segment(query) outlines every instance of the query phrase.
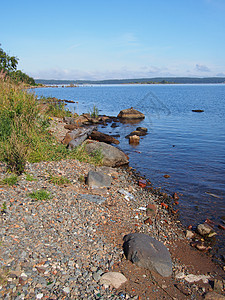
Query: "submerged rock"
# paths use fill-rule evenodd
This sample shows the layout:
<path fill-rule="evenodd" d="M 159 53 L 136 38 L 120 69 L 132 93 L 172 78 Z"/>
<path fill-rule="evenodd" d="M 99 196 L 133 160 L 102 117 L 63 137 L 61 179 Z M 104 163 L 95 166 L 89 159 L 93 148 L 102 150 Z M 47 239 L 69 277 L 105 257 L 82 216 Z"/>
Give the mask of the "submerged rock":
<path fill-rule="evenodd" d="M 205 223 L 201 224 L 200 223 L 197 227 L 197 232 L 201 235 L 205 237 L 205 236 L 208 237 L 212 237 L 216 235 L 217 233 L 213 230 L 211 226 Z"/>

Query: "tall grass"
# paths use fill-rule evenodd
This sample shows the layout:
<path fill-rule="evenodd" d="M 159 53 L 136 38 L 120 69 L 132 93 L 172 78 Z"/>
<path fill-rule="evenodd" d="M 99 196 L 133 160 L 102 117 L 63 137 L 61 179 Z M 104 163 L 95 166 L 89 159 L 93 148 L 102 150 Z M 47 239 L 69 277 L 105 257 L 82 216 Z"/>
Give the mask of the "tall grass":
<path fill-rule="evenodd" d="M 35 162 L 66 159 L 67 158 L 72 158 L 97 164 L 101 164 L 101 157 L 98 152 L 93 158 L 87 155 L 83 147 L 70 151 L 63 145 L 58 143 L 54 137 L 48 132 L 49 120 L 49 116 L 64 117 L 72 114 L 66 110 L 64 104 L 53 99 L 43 99 L 39 102 L 33 94 L 29 93 L 21 86 L 15 85 L 8 79 L 2 78 L 0 75 L 0 161 L 6 161 L 9 170 L 17 174 L 21 174 L 25 170 L 26 161 Z"/>

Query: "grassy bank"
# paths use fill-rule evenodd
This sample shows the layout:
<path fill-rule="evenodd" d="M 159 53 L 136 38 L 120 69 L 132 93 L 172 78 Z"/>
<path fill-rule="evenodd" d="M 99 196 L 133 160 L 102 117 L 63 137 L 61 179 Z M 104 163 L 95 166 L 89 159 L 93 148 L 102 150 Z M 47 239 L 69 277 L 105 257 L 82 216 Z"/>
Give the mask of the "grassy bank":
<path fill-rule="evenodd" d="M 65 104 L 56 100 L 58 99 L 48 99 L 44 98 L 38 101 L 35 95 L 27 92 L 22 85 L 16 85 L 8 79 L 0 78 L 0 161 L 6 162 L 9 170 L 17 174 L 21 174 L 25 168 L 26 161 L 33 162 L 47 161 L 74 158 L 84 161 L 96 164 L 101 163 L 101 156 L 99 152 L 93 157 L 88 156 L 82 146 L 70 151 L 63 145 L 57 142 L 55 138 L 49 133 L 48 129 L 51 117 L 58 117 L 71 116 L 72 114 L 65 109 Z"/>

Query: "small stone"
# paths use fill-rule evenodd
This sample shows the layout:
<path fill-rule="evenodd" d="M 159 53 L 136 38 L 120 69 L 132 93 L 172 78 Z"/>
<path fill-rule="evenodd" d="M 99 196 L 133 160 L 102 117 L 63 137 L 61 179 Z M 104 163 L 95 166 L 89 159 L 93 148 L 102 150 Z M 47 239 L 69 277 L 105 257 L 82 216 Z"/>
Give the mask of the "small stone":
<path fill-rule="evenodd" d="M 173 199 L 175 200 L 179 200 L 179 197 L 177 193 L 175 192 L 173 195 Z"/>
<path fill-rule="evenodd" d="M 190 230 L 187 230 L 186 233 L 186 238 L 191 239 L 193 238 L 195 234 Z"/>
<path fill-rule="evenodd" d="M 167 174 L 163 175 L 164 178 L 170 178 L 171 176 Z"/>
<path fill-rule="evenodd" d="M 122 273 L 116 272 L 107 272 L 109 273 L 105 273 L 101 276 L 100 283 L 101 284 L 108 286 L 112 286 L 117 289 L 118 288 L 124 283 L 128 280 L 127 279 Z"/>
<path fill-rule="evenodd" d="M 144 222 L 144 224 L 147 224 L 152 225 L 153 222 L 152 221 L 150 217 L 148 217 Z"/>
<path fill-rule="evenodd" d="M 221 280 L 215 279 L 213 283 L 213 290 L 216 292 L 221 293 L 223 290 L 223 282 Z"/>
<path fill-rule="evenodd" d="M 139 144 L 140 140 L 140 137 L 136 135 L 131 135 L 133 136 L 129 136 L 129 143 L 132 144 Z"/>
<path fill-rule="evenodd" d="M 215 235 L 216 235 L 216 233 L 212 228 L 211 226 L 205 223 L 201 224 L 200 223 L 197 227 L 197 231 L 200 235 L 204 236 L 211 237 Z"/>
<path fill-rule="evenodd" d="M 63 291 L 65 294 L 69 294 L 70 292 L 70 288 L 69 287 L 65 287 L 64 289 L 63 287 Z"/>
<path fill-rule="evenodd" d="M 44 295 L 43 293 L 39 293 L 38 295 L 37 293 L 36 299 L 42 299 Z"/>

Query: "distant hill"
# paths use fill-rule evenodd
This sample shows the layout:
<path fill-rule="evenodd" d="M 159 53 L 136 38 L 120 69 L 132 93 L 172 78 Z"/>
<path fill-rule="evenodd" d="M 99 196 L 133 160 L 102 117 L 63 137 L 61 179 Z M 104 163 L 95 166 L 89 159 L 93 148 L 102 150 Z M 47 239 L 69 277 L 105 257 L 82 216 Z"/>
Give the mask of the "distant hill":
<path fill-rule="evenodd" d="M 194 78 L 188 77 L 159 77 L 155 78 L 150 78 L 128 79 L 113 79 L 96 81 L 86 80 L 51 80 L 39 79 L 35 79 L 35 81 L 38 85 L 38 83 L 46 85 L 57 85 L 88 84 L 155 84 L 153 83 L 158 84 L 158 83 L 163 84 L 200 84 L 225 83 L 225 77 L 214 77 L 198 78 L 192 77 Z"/>

